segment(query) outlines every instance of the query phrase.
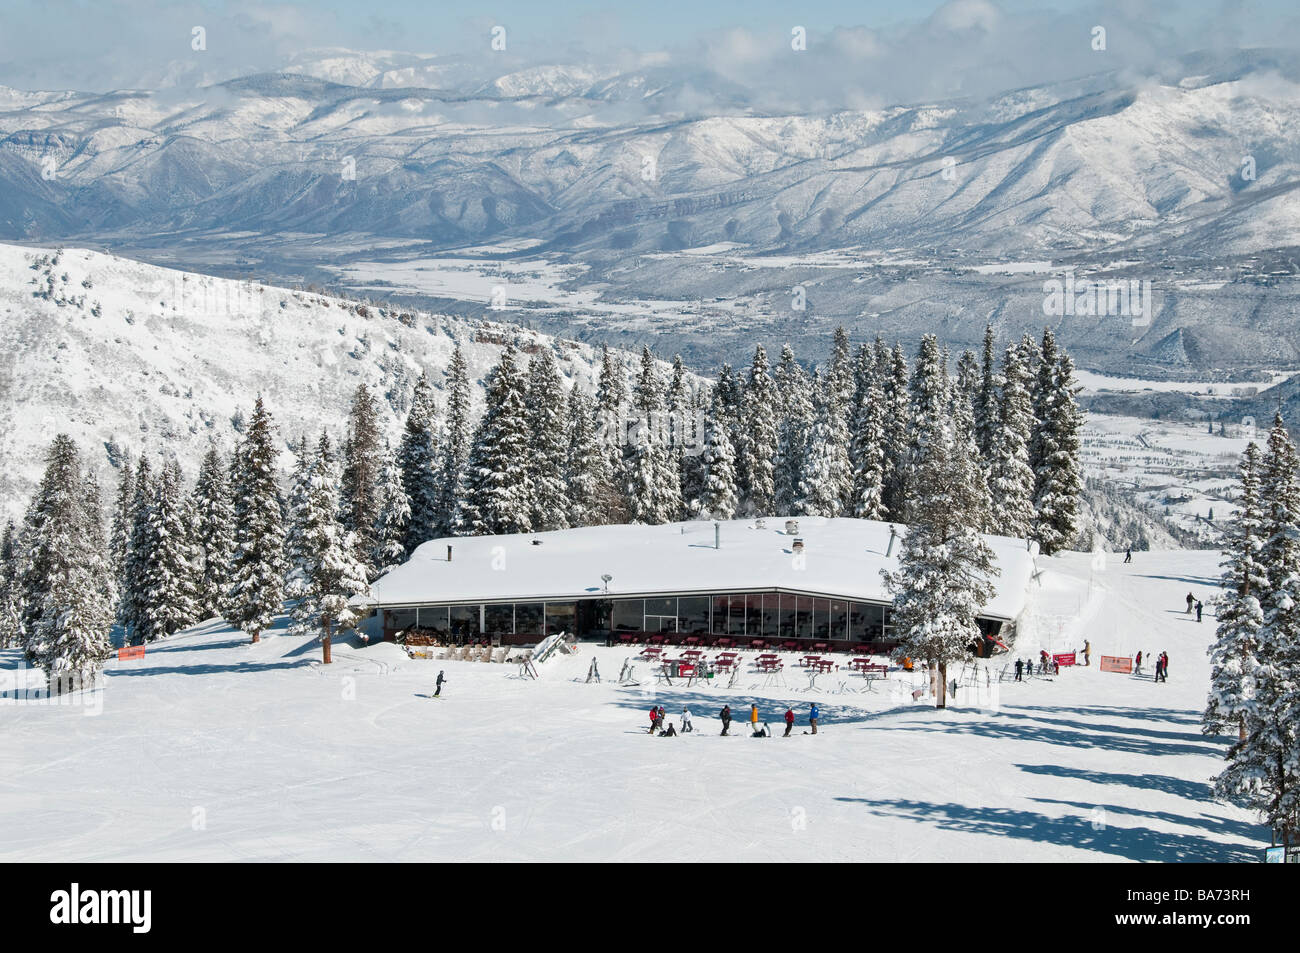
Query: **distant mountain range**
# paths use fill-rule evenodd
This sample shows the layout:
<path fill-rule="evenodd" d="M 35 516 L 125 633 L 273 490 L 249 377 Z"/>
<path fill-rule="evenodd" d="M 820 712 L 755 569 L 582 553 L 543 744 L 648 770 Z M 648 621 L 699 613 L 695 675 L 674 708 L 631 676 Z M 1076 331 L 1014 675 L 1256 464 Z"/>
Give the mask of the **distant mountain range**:
<path fill-rule="evenodd" d="M 988 319 L 1010 335 L 1043 324 L 1043 281 L 1071 270 L 1095 280 L 1151 280 L 1156 291 L 1154 320 L 1140 328 L 1123 319 L 1062 321 L 1062 335 L 1082 360 L 1099 369 L 1156 375 L 1232 371 L 1300 362 L 1293 279 L 1300 270 L 1300 59 L 1289 50 L 1189 55 L 1152 78 L 1107 73 L 991 97 L 804 115 L 773 115 L 720 75 L 663 68 L 627 71 L 559 65 L 491 76 L 455 59 L 333 50 L 302 57 L 281 73 L 250 76 L 199 89 L 89 93 L 0 91 L 0 238 L 16 241 L 68 241 L 221 273 L 338 283 L 339 264 L 470 254 L 488 260 L 526 257 L 580 264 L 605 306 L 633 300 L 727 301 L 743 320 L 629 321 L 612 308 L 521 315 L 556 333 L 592 336 L 628 334 L 686 351 L 697 362 L 742 355 L 756 337 L 825 339 L 828 326 L 846 322 L 857 337 L 937 331 L 956 347 L 974 342 Z M 437 288 L 406 288 L 417 304 L 474 311 L 474 302 L 443 300 Z M 789 303 L 796 284 L 813 304 L 801 312 Z"/>

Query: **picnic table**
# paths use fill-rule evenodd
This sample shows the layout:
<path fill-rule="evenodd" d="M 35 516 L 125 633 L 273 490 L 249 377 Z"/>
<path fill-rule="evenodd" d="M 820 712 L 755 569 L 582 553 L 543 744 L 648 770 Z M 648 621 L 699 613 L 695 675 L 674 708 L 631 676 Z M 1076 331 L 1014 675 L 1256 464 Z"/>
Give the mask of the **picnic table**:
<path fill-rule="evenodd" d="M 836 665 L 831 659 L 816 659 L 809 667 L 821 673 L 826 673 L 832 671 Z"/>
<path fill-rule="evenodd" d="M 760 672 L 768 673 L 783 670 L 783 663 L 779 658 L 773 657 L 760 657 L 757 661 Z"/>
<path fill-rule="evenodd" d="M 702 644 L 702 637 L 695 635 L 691 635 L 686 637 L 684 641 L 686 645 L 697 646 Z"/>
<path fill-rule="evenodd" d="M 683 651 L 683 657 L 690 658 L 698 658 L 703 656 L 704 652 L 699 649 L 687 649 Z"/>
<path fill-rule="evenodd" d="M 761 639 L 755 639 L 750 642 L 750 646 L 755 649 L 764 649 L 768 647 L 765 641 Z"/>
<path fill-rule="evenodd" d="M 720 647 L 730 647 L 735 644 L 734 640 L 725 637 L 717 639 L 715 644 Z"/>
<path fill-rule="evenodd" d="M 850 663 L 850 668 L 855 672 L 868 677 L 885 677 L 889 668 L 884 664 L 873 663 L 870 658 L 854 658 Z"/>
<path fill-rule="evenodd" d="M 820 656 L 814 655 L 807 655 L 802 657 L 799 663 L 801 667 L 808 668 L 814 663 L 820 661 Z"/>
<path fill-rule="evenodd" d="M 822 652 L 829 651 L 830 647 L 828 643 L 824 642 L 817 642 L 812 646 L 814 650 Z"/>
<path fill-rule="evenodd" d="M 782 643 L 782 648 L 789 651 L 796 651 L 799 647 L 797 641 L 790 640 Z"/>
<path fill-rule="evenodd" d="M 662 647 L 650 646 L 645 646 L 639 654 L 643 659 L 653 659 L 662 655 L 663 651 Z"/>

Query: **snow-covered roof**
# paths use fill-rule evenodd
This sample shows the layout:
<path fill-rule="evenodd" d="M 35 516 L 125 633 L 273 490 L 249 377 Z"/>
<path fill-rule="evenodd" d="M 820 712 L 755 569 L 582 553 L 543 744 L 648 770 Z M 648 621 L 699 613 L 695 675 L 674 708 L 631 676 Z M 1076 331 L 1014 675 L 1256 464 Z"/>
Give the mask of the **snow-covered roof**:
<path fill-rule="evenodd" d="M 897 570 L 899 543 L 887 558 L 891 524 L 850 518 L 797 517 L 798 534 L 785 534 L 785 518 L 768 517 L 762 530 L 751 520 L 722 521 L 719 548 L 714 549 L 714 522 L 599 526 L 531 534 L 443 538 L 420 545 L 408 561 L 374 582 L 370 598 L 358 600 L 378 607 L 498 601 L 532 601 L 604 597 L 603 574 L 611 575 L 608 598 L 626 598 L 666 593 L 717 593 L 780 590 L 859 601 L 890 602 L 880 570 Z M 1001 574 L 994 579 L 996 595 L 982 612 L 991 618 L 1015 619 L 1022 609 L 1033 568 L 1033 556 L 1022 539 L 987 536 Z M 804 540 L 804 560 L 795 560 L 792 546 L 796 538 Z M 454 558 L 447 562 L 448 545 Z"/>

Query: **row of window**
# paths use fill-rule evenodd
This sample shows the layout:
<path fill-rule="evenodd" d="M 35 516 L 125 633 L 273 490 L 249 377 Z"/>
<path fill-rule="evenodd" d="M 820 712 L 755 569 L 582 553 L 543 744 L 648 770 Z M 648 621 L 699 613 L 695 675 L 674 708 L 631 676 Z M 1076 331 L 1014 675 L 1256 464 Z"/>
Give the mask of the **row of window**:
<path fill-rule="evenodd" d="M 616 631 L 670 632 L 764 639 L 807 639 L 877 641 L 890 637 L 890 608 L 883 605 L 779 593 L 752 593 L 695 597 L 675 597 L 614 601 L 611 629 Z"/>
<path fill-rule="evenodd" d="M 887 640 L 892 634 L 889 606 L 781 593 L 761 593 L 633 599 L 438 606 L 385 610 L 385 627 L 394 631 L 416 626 L 442 636 L 517 635 L 544 635 L 562 632 L 584 634 L 603 631 L 673 633 L 771 639 L 808 639 L 874 641 Z"/>

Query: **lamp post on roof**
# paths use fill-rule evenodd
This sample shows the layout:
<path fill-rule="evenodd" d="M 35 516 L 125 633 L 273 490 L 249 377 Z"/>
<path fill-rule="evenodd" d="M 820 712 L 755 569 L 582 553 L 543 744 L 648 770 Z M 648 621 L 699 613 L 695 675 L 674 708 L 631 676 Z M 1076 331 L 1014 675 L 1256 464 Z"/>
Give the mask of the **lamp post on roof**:
<path fill-rule="evenodd" d="M 608 584 L 613 580 L 613 576 L 607 573 L 600 576 L 604 584 L 604 591 L 607 595 L 608 591 Z"/>

